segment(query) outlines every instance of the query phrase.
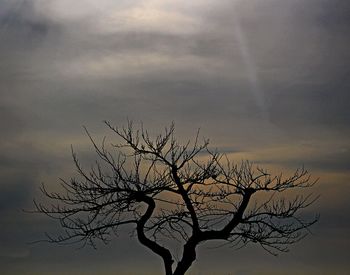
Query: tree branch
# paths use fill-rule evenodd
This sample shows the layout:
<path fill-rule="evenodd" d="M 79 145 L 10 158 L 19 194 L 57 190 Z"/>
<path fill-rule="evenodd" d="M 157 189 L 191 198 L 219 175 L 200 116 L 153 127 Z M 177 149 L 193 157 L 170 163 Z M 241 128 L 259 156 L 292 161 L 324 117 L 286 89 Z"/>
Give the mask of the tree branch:
<path fill-rule="evenodd" d="M 170 251 L 162 246 L 161 246 L 154 241 L 150 240 L 145 234 L 144 229 L 145 231 L 145 225 L 152 215 L 155 208 L 155 203 L 152 198 L 148 197 L 141 193 L 138 193 L 136 199 L 136 200 L 142 202 L 146 203 L 148 207 L 146 211 L 142 216 L 137 223 L 137 233 L 139 242 L 142 244 L 160 256 L 161 256 L 164 262 L 165 270 L 166 275 L 172 275 L 172 266 L 173 260 Z"/>

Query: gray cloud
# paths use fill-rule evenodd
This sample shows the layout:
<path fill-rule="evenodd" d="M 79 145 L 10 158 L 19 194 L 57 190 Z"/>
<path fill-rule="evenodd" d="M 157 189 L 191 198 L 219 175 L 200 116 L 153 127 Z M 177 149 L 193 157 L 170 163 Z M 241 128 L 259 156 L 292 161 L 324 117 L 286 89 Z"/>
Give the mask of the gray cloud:
<path fill-rule="evenodd" d="M 91 1 L 73 4 L 68 1 L 1 1 L 0 13 L 0 97 L 0 124 L 3 129 L 0 148 L 1 206 L 6 215 L 15 215 L 13 210 L 28 204 L 40 181 L 51 181 L 59 175 L 66 175 L 71 165 L 69 144 L 82 151 L 86 149 L 87 140 L 80 126 L 85 125 L 98 137 L 108 132 L 101 123 L 104 118 L 120 126 L 128 117 L 137 121 L 143 120 L 150 129 L 159 129 L 175 120 L 180 136 L 191 137 L 200 126 L 204 135 L 211 138 L 213 146 L 229 153 L 237 154 L 277 148 L 283 146 L 310 143 L 315 147 L 308 157 L 298 151 L 293 157 L 281 155 L 277 160 L 266 152 L 262 161 L 293 167 L 303 163 L 314 170 L 332 174 L 347 174 L 349 159 L 348 148 L 344 142 L 349 136 L 349 45 L 349 2 L 340 0 L 254 1 L 227 1 L 183 4 L 148 2 L 141 6 L 139 1 L 103 1 L 98 5 Z M 31 222 L 24 223 L 25 218 L 20 215 L 4 234 L 8 234 L 17 225 L 31 226 Z M 38 247 L 28 261 L 39 263 L 43 254 Z M 37 220 L 38 227 L 47 226 L 43 220 Z M 17 255 L 24 255 L 23 250 L 15 248 Z M 9 271 L 14 262 L 6 262 Z M 81 154 L 91 160 L 91 155 Z M 340 187 L 346 194 L 346 186 Z"/>

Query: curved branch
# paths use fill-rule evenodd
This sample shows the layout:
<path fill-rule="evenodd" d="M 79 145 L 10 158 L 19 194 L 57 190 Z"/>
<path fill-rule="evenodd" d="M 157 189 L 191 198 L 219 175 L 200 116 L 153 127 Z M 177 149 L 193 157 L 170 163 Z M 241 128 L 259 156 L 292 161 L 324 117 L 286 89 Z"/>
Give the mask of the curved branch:
<path fill-rule="evenodd" d="M 139 193 L 135 200 L 146 203 L 148 206 L 146 211 L 137 223 L 137 234 L 139 242 L 151 250 L 155 253 L 162 257 L 164 263 L 166 275 L 172 275 L 172 266 L 173 260 L 170 251 L 147 237 L 144 232 L 146 222 L 149 220 L 152 215 L 155 208 L 155 203 L 153 199 L 141 193 Z"/>

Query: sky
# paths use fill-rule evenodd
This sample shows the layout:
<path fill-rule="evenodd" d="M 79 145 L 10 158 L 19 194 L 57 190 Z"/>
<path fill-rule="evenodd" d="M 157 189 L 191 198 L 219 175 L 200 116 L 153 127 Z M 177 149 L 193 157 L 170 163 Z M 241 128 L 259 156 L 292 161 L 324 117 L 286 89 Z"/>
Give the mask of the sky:
<path fill-rule="evenodd" d="M 71 144 L 86 162 L 93 161 L 91 146 L 82 126 L 86 126 L 97 139 L 111 134 L 101 121 L 108 120 L 115 125 L 124 125 L 129 118 L 155 132 L 160 131 L 174 120 L 178 136 L 185 139 L 194 136 L 199 127 L 203 136 L 210 138 L 211 145 L 236 160 L 247 159 L 287 173 L 303 164 L 319 182 L 311 191 L 321 197 L 307 212 L 320 214 L 320 220 L 312 229 L 312 234 L 291 248 L 291 252 L 274 257 L 257 247 L 251 246 L 239 251 L 227 248 L 210 249 L 210 245 L 200 246 L 198 259 L 189 272 L 193 275 L 226 274 L 238 275 L 259 274 L 348 274 L 350 270 L 349 256 L 350 204 L 348 197 L 350 193 L 350 50 L 350 2 L 346 0 L 222 0 L 164 1 L 86 0 L 77 1 L 59 0 L 0 0 L 0 235 L 0 274 L 162 274 L 162 267 L 159 259 L 124 232 L 107 246 L 99 244 L 98 249 L 28 243 L 42 238 L 44 231 L 55 232 L 58 225 L 42 216 L 25 213 L 21 209 L 32 209 L 32 198 L 40 198 L 39 186 L 43 182 L 54 189 L 59 177 L 68 178 L 75 174 L 70 151 Z"/>

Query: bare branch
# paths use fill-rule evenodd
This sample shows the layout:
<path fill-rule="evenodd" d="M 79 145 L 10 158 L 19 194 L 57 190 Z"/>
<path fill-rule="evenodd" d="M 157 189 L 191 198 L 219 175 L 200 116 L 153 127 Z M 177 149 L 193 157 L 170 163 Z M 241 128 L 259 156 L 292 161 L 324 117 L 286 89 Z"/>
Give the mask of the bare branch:
<path fill-rule="evenodd" d="M 142 124 L 139 130 L 135 130 L 132 121 L 128 121 L 127 126 L 118 128 L 105 121 L 106 126 L 118 137 L 116 142 L 108 143 L 106 136 L 99 145 L 85 127 L 84 128 L 98 160 L 87 170 L 79 161 L 77 154 L 72 147 L 72 158 L 78 177 L 60 181 L 61 192 L 50 192 L 43 184 L 40 191 L 51 203 L 41 203 L 34 200 L 35 212 L 42 213 L 58 221 L 63 230 L 63 234 L 55 238 L 48 234 L 46 241 L 56 243 L 78 243 L 96 246 L 96 241 L 108 242 L 112 235 L 117 234 L 119 227 L 128 225 L 135 228 L 139 242 L 161 257 L 167 275 L 184 275 L 196 258 L 196 248 L 199 244 L 209 240 L 221 240 L 236 248 L 242 248 L 248 243 L 256 243 L 271 254 L 288 251 L 289 245 L 301 240 L 309 231 L 310 226 L 316 222 L 318 218 L 305 219 L 301 212 L 315 202 L 317 197 L 307 194 L 303 195 L 296 192 L 313 186 L 317 180 L 312 180 L 307 170 L 303 167 L 286 177 L 281 174 L 276 175 L 246 160 L 239 164 L 233 163 L 227 156 L 209 148 L 209 140 L 205 139 L 200 143 L 199 129 L 193 140 L 180 145 L 175 136 L 174 122 L 160 134 L 152 137 Z M 173 254 L 161 243 L 166 239 L 176 240 L 183 244 L 182 255 L 173 270 Z"/>

